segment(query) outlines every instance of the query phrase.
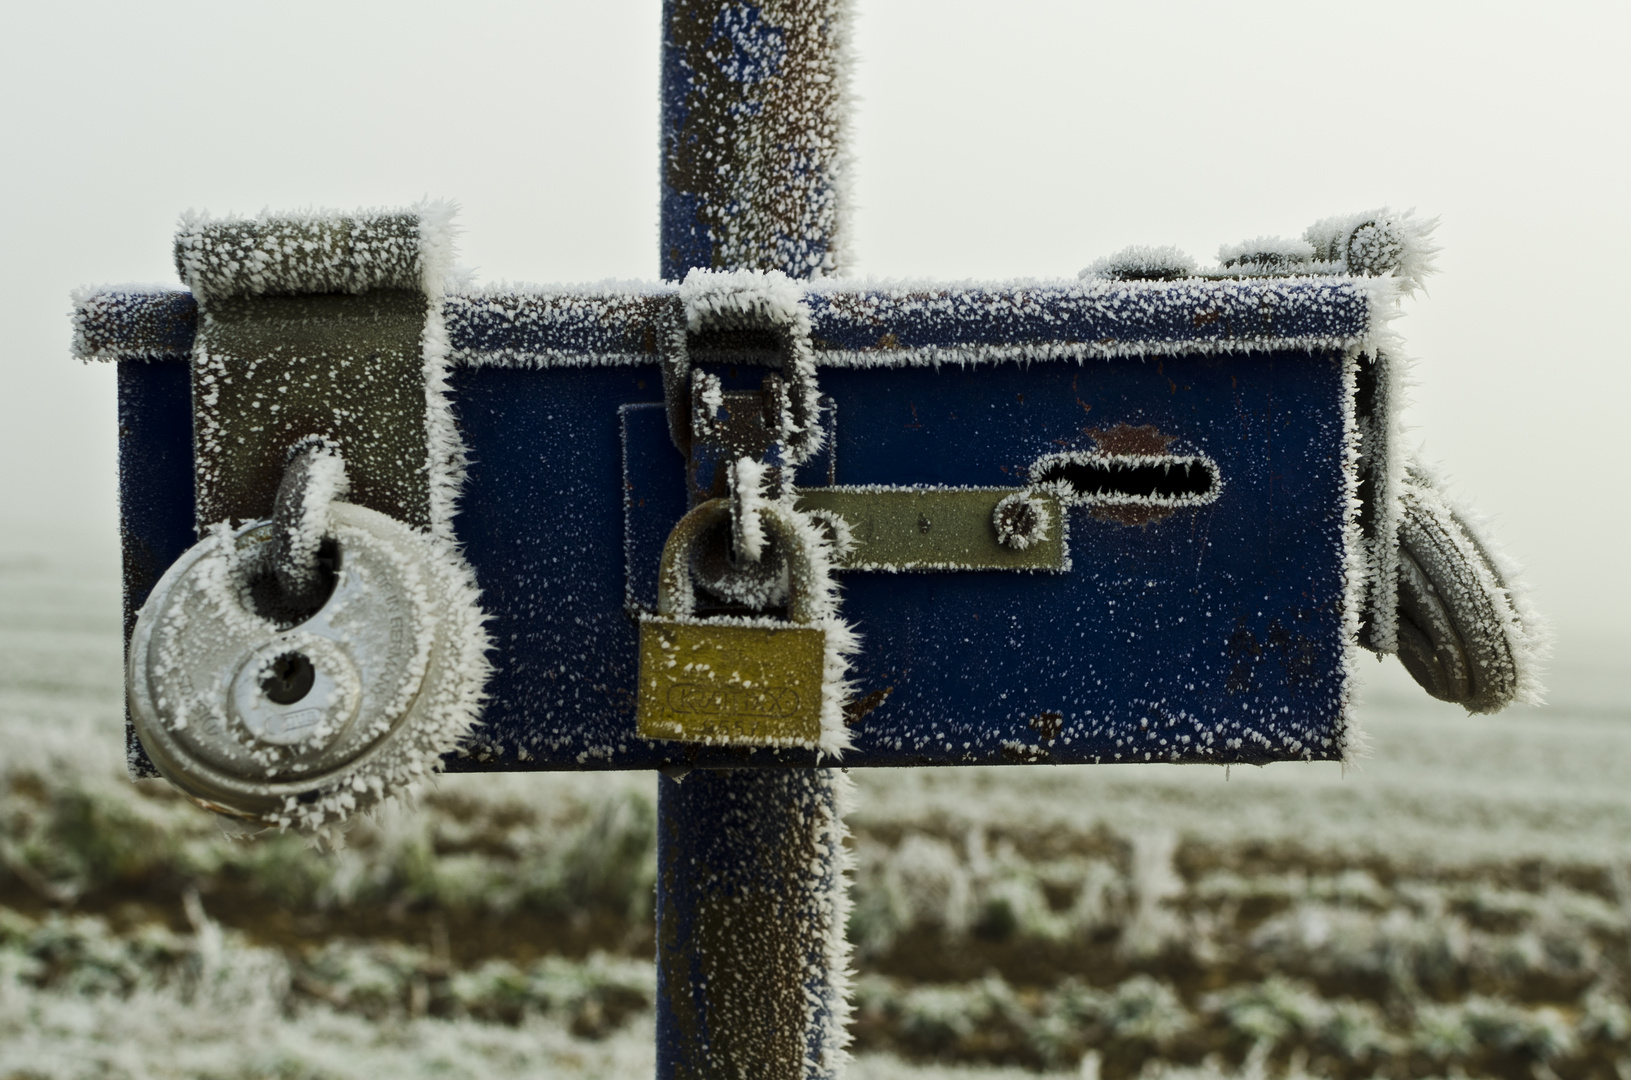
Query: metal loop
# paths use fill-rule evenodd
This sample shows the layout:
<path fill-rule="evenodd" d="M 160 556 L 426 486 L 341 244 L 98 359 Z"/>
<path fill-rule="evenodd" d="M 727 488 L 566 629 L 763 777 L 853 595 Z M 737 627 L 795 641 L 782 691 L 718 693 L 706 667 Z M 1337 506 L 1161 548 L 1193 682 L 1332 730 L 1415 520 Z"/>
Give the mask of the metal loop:
<path fill-rule="evenodd" d="M 794 323 L 772 318 L 751 307 L 725 313 L 713 312 L 706 316 L 701 331 L 749 332 L 758 331 L 772 335 L 778 344 L 780 386 L 774 384 L 772 375 L 766 387 L 778 407 L 778 431 L 789 464 L 800 464 L 819 448 L 821 435 L 818 420 L 819 407 L 812 345 L 807 318 Z M 683 297 L 675 296 L 661 327 L 659 349 L 670 438 L 683 455 L 690 457 L 698 432 L 694 431 L 691 413 L 691 374 L 689 314 Z"/>
<path fill-rule="evenodd" d="M 685 515 L 670 533 L 663 550 L 658 576 L 658 612 L 662 615 L 690 615 L 695 609 L 695 588 L 690 565 L 692 551 L 696 543 L 713 528 L 730 520 L 730 500 L 719 498 L 702 503 Z M 788 611 L 790 621 L 804 625 L 815 620 L 816 566 L 808 544 L 785 507 L 768 504 L 757 509 L 769 533 L 785 550 L 789 574 Z"/>
<path fill-rule="evenodd" d="M 329 504 L 346 494 L 349 486 L 344 461 L 338 449 L 326 440 L 312 438 L 297 445 L 291 454 L 276 495 L 272 517 L 272 536 L 268 546 L 270 567 L 276 583 L 280 605 L 298 612 L 320 607 L 332 586 L 334 554 L 329 553 L 325 561 Z"/>

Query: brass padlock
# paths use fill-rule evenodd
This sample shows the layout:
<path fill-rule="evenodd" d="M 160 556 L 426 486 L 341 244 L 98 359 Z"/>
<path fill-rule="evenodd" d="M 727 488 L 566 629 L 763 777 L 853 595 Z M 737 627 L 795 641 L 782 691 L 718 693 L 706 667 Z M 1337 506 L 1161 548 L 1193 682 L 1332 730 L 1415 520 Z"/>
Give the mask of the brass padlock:
<path fill-rule="evenodd" d="M 824 554 L 812 528 L 801 528 L 792 510 L 766 503 L 757 508 L 770 537 L 783 549 L 788 570 L 788 621 L 762 616 L 695 617 L 690 562 L 694 543 L 730 517 L 729 500 L 715 499 L 697 506 L 676 525 L 665 545 L 660 565 L 657 614 L 641 619 L 637 731 L 645 738 L 713 744 L 810 747 L 835 754 L 849 744 L 841 716 L 845 663 L 842 655 L 852 644 L 846 627 L 824 610 L 827 593 Z"/>

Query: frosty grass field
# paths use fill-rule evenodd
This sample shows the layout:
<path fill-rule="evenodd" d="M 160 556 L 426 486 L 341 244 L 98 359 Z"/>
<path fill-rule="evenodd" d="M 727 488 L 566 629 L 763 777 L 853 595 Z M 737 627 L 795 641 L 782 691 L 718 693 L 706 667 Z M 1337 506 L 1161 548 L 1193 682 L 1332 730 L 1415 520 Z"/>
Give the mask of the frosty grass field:
<path fill-rule="evenodd" d="M 1368 666 L 1364 719 L 1375 753 L 1359 771 L 1321 765 L 1232 770 L 1134 766 L 855 773 L 855 1077 L 1155 1076 L 1631 1077 L 1631 792 L 1622 775 L 1631 745 L 1631 711 L 1615 673 L 1559 667 L 1551 706 L 1477 720 L 1426 700 L 1396 668 Z M 107 538 L 69 538 L 7 535 L 0 551 L 0 1078 L 650 1077 L 654 778 L 647 774 L 446 777 L 413 808 L 395 808 L 355 829 L 347 851 L 322 855 L 289 836 L 235 843 L 163 785 L 123 779 L 117 569 Z"/>

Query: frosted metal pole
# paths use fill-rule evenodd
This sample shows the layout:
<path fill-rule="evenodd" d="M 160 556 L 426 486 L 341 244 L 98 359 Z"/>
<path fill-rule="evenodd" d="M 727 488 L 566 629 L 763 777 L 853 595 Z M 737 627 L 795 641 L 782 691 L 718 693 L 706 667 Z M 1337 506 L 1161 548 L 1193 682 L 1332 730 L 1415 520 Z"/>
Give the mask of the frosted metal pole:
<path fill-rule="evenodd" d="M 657 1075 L 660 1080 L 713 1080 L 724 1077 L 782 1080 L 834 1077 L 843 1069 L 848 1014 L 843 805 L 849 781 L 835 768 L 695 770 L 680 780 L 660 777 L 657 904 Z M 796 279 L 830 275 L 842 268 L 841 190 L 848 4 L 842 0 L 771 0 L 757 5 L 729 0 L 666 0 L 663 11 L 661 268 L 664 279 L 678 280 L 690 269 L 778 269 Z"/>
<path fill-rule="evenodd" d="M 657 912 L 657 1075 L 661 1080 L 723 1077 L 836 1078 L 845 1057 L 847 948 L 843 945 L 846 879 L 842 868 L 843 804 L 849 781 L 836 769 L 696 770 L 679 782 L 660 777 Z"/>
<path fill-rule="evenodd" d="M 778 269 L 795 278 L 830 276 L 843 268 L 846 237 L 842 217 L 849 9 L 848 0 L 771 0 L 757 4 L 719 0 L 665 0 L 662 64 L 662 153 L 661 270 L 664 280 L 679 280 L 692 267 L 716 269 Z"/>

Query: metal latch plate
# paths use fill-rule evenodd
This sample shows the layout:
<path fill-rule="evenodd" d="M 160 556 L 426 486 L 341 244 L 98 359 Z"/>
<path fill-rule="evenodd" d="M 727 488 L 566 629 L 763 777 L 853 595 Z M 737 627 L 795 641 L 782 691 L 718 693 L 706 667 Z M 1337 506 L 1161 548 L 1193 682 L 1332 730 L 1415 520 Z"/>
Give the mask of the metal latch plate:
<path fill-rule="evenodd" d="M 802 511 L 825 511 L 842 517 L 849 527 L 853 545 L 835 561 L 838 568 L 852 570 L 1066 570 L 1068 565 L 1064 514 L 1057 498 L 1047 492 L 1031 491 L 1028 496 L 1046 509 L 1051 528 L 1022 549 L 1002 544 L 993 521 L 998 502 L 1022 489 L 1006 488 L 899 487 L 857 486 L 800 489 L 796 505 Z"/>

